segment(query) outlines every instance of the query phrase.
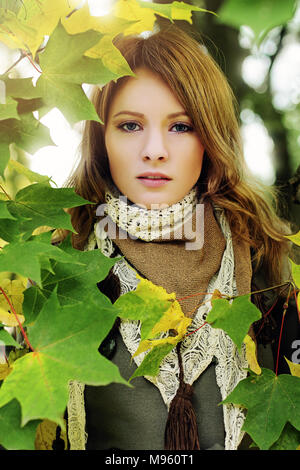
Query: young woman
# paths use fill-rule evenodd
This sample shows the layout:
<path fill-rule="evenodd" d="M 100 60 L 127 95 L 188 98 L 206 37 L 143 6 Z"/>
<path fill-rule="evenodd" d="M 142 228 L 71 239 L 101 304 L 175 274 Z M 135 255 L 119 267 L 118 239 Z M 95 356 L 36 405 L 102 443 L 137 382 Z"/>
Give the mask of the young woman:
<path fill-rule="evenodd" d="M 203 46 L 174 26 L 146 37 L 119 37 L 115 42 L 135 74 L 95 89 L 93 100 L 103 124 L 87 122 L 84 134 L 82 158 L 69 183 L 82 196 L 97 203 L 97 209 L 89 205 L 72 210 L 72 222 L 78 234 L 73 237 L 74 246 L 79 249 L 101 249 L 106 256 L 124 255 L 124 259 L 117 262 L 107 279 L 99 284 L 99 288 L 114 302 L 122 293 L 135 289 L 138 281 L 132 267 L 143 277 L 175 293 L 185 315 L 194 319 L 189 329 L 196 332 L 190 335 L 164 359 L 157 377 L 138 377 L 132 383 L 133 389 L 117 384 L 94 388 L 71 383 L 68 413 L 71 448 L 102 449 L 238 449 L 244 446 L 242 427 L 244 416 L 242 409 L 232 405 L 217 406 L 247 373 L 247 364 L 244 353 L 239 354 L 228 336 L 221 330 L 212 329 L 208 324 L 198 329 L 204 322 L 209 309 L 209 297 L 192 294 L 213 292 L 216 288 L 227 295 L 244 294 L 266 287 L 281 285 L 290 278 L 287 259 L 286 227 L 277 217 L 266 195 L 251 178 L 245 167 L 234 97 L 224 75 Z M 128 379 L 142 359 L 138 355 L 134 362 L 131 358 L 139 343 L 139 325 L 134 322 L 119 322 L 99 350 L 118 365 L 123 376 Z M 259 347 L 260 364 L 273 368 L 272 348 L 276 350 L 278 319 L 288 290 L 267 291 L 268 296 L 253 296 L 253 300 L 265 312 L 278 296 L 276 309 L 251 330 L 258 344 L 272 344 L 269 348 Z M 294 309 L 289 307 L 288 316 L 293 324 L 285 333 L 290 336 L 282 353 L 290 358 L 290 345 L 299 328 Z M 106 226 L 101 222 L 109 216 L 112 223 Z"/>

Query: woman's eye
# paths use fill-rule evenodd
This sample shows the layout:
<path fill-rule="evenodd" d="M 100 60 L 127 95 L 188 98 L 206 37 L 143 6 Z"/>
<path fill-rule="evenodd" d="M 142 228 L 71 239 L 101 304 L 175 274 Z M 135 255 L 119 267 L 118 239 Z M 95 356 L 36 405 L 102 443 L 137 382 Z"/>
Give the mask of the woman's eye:
<path fill-rule="evenodd" d="M 137 123 L 133 122 L 126 122 L 128 123 L 121 124 L 119 127 L 123 130 L 127 131 L 128 132 L 133 132 L 139 130 L 140 126 Z"/>
<path fill-rule="evenodd" d="M 176 124 L 172 126 L 172 130 L 173 128 L 175 132 L 186 132 L 194 130 L 192 128 L 192 127 L 186 124 L 182 123 L 176 123 Z"/>

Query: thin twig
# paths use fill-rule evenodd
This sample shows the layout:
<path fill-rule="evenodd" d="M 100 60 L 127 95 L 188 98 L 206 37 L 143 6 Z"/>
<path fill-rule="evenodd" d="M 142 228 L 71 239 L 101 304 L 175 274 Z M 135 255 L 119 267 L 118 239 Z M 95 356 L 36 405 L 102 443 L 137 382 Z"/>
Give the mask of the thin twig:
<path fill-rule="evenodd" d="M 7 74 L 10 70 L 14 68 L 18 63 L 26 57 L 24 53 L 23 55 L 23 52 L 22 52 L 19 58 L 5 71 L 3 75 Z"/>
<path fill-rule="evenodd" d="M 276 368 L 275 372 L 276 376 L 278 375 L 279 357 L 281 343 L 283 328 L 284 321 L 287 309 L 288 309 L 288 304 L 291 293 L 292 284 L 290 286 L 287 298 L 283 306 L 284 308 L 283 314 L 282 317 L 280 332 L 279 336 L 277 352 Z"/>

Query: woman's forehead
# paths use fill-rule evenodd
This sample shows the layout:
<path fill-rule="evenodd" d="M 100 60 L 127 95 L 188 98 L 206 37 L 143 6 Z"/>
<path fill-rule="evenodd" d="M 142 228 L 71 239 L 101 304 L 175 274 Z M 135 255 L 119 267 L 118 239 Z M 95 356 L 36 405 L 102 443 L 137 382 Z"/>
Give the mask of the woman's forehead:
<path fill-rule="evenodd" d="M 135 77 L 130 77 L 123 83 L 117 89 L 110 104 L 110 115 L 113 116 L 129 110 L 138 112 L 144 108 L 150 108 L 153 106 L 165 107 L 166 114 L 170 113 L 174 114 L 177 113 L 186 114 L 185 110 L 167 83 L 157 74 L 148 69 L 142 68 L 144 69 L 137 69 Z"/>

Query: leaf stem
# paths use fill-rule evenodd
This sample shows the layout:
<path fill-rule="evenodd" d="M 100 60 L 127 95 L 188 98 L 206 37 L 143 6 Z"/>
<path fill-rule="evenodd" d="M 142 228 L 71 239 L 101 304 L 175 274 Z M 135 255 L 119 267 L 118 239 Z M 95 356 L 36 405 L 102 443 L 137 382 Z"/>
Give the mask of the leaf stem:
<path fill-rule="evenodd" d="M 15 317 L 17 321 L 20 328 L 21 332 L 28 347 L 34 352 L 34 349 L 30 343 L 26 333 L 22 325 L 14 308 L 9 298 L 3 288 L 0 285 L 0 290 L 4 296 L 11 309 L 11 310 Z"/>
<path fill-rule="evenodd" d="M 179 301 L 178 302 L 192 297 L 202 295 L 213 295 L 213 293 L 206 292 L 206 293 L 199 292 L 199 293 L 192 294 L 175 300 Z"/>
<path fill-rule="evenodd" d="M 9 195 L 5 190 L 1 184 L 0 183 L 0 188 L 9 200 L 13 200 L 12 199 Z"/>
<path fill-rule="evenodd" d="M 288 295 L 284 304 L 283 303 L 284 310 L 283 312 L 281 324 L 279 337 L 278 344 L 277 352 L 276 367 L 275 373 L 276 377 L 278 375 L 279 357 L 281 343 L 283 330 L 283 326 L 287 309 L 288 309 L 288 304 L 291 293 L 292 284 L 291 283 L 289 290 Z"/>
<path fill-rule="evenodd" d="M 27 51 L 24 51 L 25 56 L 26 56 L 32 65 L 38 73 L 42 74 L 42 71 L 38 69 L 34 62 L 30 56 L 30 55 L 25 52 Z"/>
<path fill-rule="evenodd" d="M 268 290 L 272 290 L 285 286 L 291 286 L 293 282 L 289 281 L 285 281 L 285 282 L 275 286 L 273 286 L 259 290 L 251 292 L 247 294 L 238 295 L 234 296 L 227 296 L 226 298 L 229 300 L 231 300 L 235 298 L 240 297 L 243 295 L 251 295 L 260 293 L 270 291 Z"/>
<path fill-rule="evenodd" d="M 185 335 L 186 336 L 188 336 L 196 332 L 208 323 L 206 322 L 204 322 L 200 327 L 193 331 Z"/>

